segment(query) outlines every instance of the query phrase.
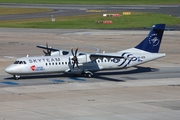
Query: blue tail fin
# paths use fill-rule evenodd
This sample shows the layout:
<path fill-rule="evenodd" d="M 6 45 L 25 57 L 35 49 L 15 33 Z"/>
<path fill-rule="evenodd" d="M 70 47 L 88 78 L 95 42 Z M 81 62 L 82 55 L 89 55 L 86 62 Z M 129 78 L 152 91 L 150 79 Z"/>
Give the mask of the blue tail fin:
<path fill-rule="evenodd" d="M 153 26 L 149 34 L 140 44 L 135 47 L 135 48 L 149 52 L 154 53 L 158 53 L 160 46 L 163 34 L 165 28 L 165 24 L 157 24 Z"/>

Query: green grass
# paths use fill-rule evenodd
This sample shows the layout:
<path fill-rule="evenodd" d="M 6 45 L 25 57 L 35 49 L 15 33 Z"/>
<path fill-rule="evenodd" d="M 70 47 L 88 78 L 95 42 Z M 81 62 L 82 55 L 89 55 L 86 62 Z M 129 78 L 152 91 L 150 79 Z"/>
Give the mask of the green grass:
<path fill-rule="evenodd" d="M 134 12 L 130 15 L 125 15 L 118 18 L 106 17 L 102 17 L 102 14 L 74 16 L 66 17 L 58 17 L 55 22 L 51 22 L 51 18 L 32 19 L 24 20 L 17 20 L 1 21 L 0 26 L 1 27 L 20 28 L 53 28 L 72 29 L 111 29 L 130 28 L 141 28 L 147 26 L 151 26 L 154 24 L 160 23 L 164 23 L 168 25 L 171 25 L 180 24 L 180 18 L 175 17 L 164 14 L 150 13 L 142 13 Z M 112 20 L 113 22 L 113 24 L 107 24 L 109 25 L 103 24 L 97 24 L 94 22 L 98 20 Z"/>
<path fill-rule="evenodd" d="M 0 0 L 0 3 L 31 3 L 35 4 L 39 3 L 44 4 L 110 4 L 123 5 L 128 4 L 126 5 L 135 4 L 179 4 L 180 2 L 180 0 Z"/>
<path fill-rule="evenodd" d="M 56 18 L 56 22 L 51 22 L 51 18 L 28 19 L 26 20 L 4 20 L 6 21 L 1 20 L 0 25 L 0 27 L 21 28 L 60 28 L 67 29 L 69 28 L 74 29 L 72 28 L 81 29 L 110 29 L 129 28 L 138 28 L 147 26 L 151 26 L 154 24 L 160 23 L 164 23 L 168 25 L 173 25 L 180 24 L 180 18 L 178 18 L 171 16 L 163 14 L 149 13 L 132 13 L 132 15 L 126 16 L 122 16 L 118 18 L 113 18 L 109 17 L 109 18 L 102 17 L 102 12 L 101 14 L 89 15 L 74 16 L 64 17 L 60 17 Z M 127 5 L 158 4 L 180 4 L 180 0 L 65 0 L 13 0 L 0 0 L 0 3 L 31 3 L 35 4 L 39 3 L 44 4 L 102 4 L 111 5 L 109 4 L 118 5 Z M 44 12 L 49 11 L 48 9 L 44 9 L 18 8 L 0 8 L 0 15 L 9 14 L 21 14 L 25 13 Z M 108 25 L 102 24 L 97 24 L 94 22 L 98 20 L 112 20 L 113 24 Z"/>

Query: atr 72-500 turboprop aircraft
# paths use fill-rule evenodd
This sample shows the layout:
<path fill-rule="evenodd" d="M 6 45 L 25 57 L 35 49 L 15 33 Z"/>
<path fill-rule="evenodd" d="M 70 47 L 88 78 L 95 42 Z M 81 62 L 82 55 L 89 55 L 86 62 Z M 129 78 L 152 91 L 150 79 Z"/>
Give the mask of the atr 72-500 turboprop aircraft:
<path fill-rule="evenodd" d="M 165 30 L 165 24 L 157 24 L 152 27 L 152 28 L 148 36 L 139 44 L 133 48 L 127 49 L 122 51 L 110 53 L 92 53 L 78 52 L 77 53 L 78 49 L 75 50 L 75 53 L 71 48 L 71 53 L 67 53 L 60 55 L 53 55 L 30 57 L 25 57 L 19 58 L 11 65 L 9 66 L 4 70 L 8 73 L 13 75 L 15 79 L 19 79 L 21 74 L 22 75 L 43 74 L 68 72 L 67 73 L 79 75 L 83 75 L 87 77 L 92 77 L 93 73 L 97 71 L 104 70 L 122 69 L 131 67 L 151 61 L 165 56 L 165 53 L 158 53 L 160 46 L 164 30 Z M 67 52 L 69 51 L 64 51 Z"/>

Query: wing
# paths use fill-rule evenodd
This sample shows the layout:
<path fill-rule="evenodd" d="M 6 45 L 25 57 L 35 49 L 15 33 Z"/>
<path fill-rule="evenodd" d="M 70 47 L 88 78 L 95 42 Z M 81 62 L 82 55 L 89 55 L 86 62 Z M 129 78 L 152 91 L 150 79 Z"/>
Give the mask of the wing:
<path fill-rule="evenodd" d="M 119 59 L 127 59 L 124 57 L 120 56 L 117 54 L 118 55 L 112 54 L 106 54 L 102 53 L 104 54 L 92 54 L 91 53 L 90 58 L 92 61 L 97 59 L 101 59 L 101 61 L 104 57 L 105 58 L 109 60 L 112 58 Z"/>
<path fill-rule="evenodd" d="M 54 51 L 52 52 L 56 51 L 59 51 L 59 49 L 54 48 L 41 45 L 37 45 L 36 47 L 41 48 L 47 50 Z"/>

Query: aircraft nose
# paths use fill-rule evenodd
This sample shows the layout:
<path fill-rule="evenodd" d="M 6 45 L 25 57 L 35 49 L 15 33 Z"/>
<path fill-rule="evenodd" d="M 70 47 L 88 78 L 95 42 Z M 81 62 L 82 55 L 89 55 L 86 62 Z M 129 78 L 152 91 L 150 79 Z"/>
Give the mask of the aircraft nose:
<path fill-rule="evenodd" d="M 10 66 L 6 68 L 5 71 L 5 72 L 10 74 L 13 73 L 14 69 L 13 71 L 12 66 L 11 68 Z"/>

